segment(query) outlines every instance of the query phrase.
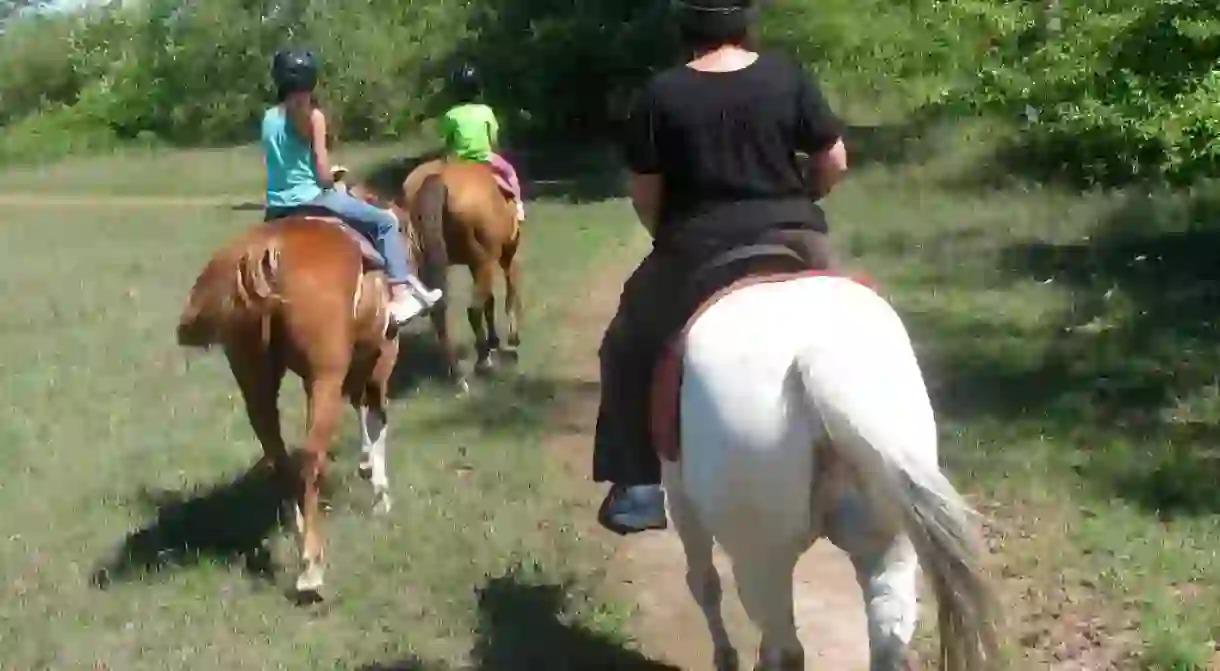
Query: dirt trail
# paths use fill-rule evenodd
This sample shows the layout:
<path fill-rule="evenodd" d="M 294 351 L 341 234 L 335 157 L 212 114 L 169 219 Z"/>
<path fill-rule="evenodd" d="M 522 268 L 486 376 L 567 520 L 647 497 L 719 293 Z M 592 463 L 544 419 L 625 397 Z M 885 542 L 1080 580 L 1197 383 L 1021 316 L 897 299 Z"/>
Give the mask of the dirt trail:
<path fill-rule="evenodd" d="M 608 578 L 612 587 L 640 606 L 632 629 L 642 653 L 685 669 L 711 669 L 710 643 L 704 621 L 685 584 L 685 559 L 679 539 L 672 531 L 636 535 L 619 540 Z M 805 555 L 797 568 L 795 583 L 795 615 L 807 653 L 806 668 L 862 671 L 868 668 L 867 637 L 862 603 L 853 568 L 847 558 L 829 543 L 821 542 Z M 572 316 L 568 327 L 581 332 L 572 342 L 596 343 L 616 306 L 618 292 L 636 257 L 628 253 L 598 276 L 586 299 Z M 596 415 L 595 399 L 584 399 L 567 410 L 564 425 L 573 429 L 555 441 L 562 453 L 563 469 L 575 477 L 588 478 L 588 451 Z M 746 669 L 751 663 L 758 642 L 739 602 L 727 558 L 717 550 L 716 562 L 724 580 L 726 621 Z M 597 379 L 597 364 L 592 346 L 583 355 L 570 360 L 571 374 L 582 379 Z M 601 488 L 591 488 L 591 495 L 600 498 Z M 595 501 L 590 503 L 588 515 L 595 515 Z"/>

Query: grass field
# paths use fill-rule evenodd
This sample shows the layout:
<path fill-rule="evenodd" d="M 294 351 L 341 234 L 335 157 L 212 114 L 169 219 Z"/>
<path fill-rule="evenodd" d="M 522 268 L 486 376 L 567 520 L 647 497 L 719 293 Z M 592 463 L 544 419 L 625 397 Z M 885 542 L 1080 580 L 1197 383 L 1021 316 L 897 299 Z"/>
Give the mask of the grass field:
<path fill-rule="evenodd" d="M 98 200 L 94 203 L 55 206 L 7 205 L 0 233 L 0 282 L 5 288 L 0 323 L 0 445 L 0 511 L 0 669 L 307 669 L 412 668 L 414 658 L 442 666 L 478 662 L 485 668 L 529 668 L 544 639 L 563 638 L 555 652 L 568 661 L 626 659 L 615 641 L 625 613 L 591 599 L 605 550 L 572 520 L 579 491 L 548 476 L 541 439 L 552 405 L 596 390 L 595 383 L 560 378 L 562 307 L 587 292 L 588 266 L 628 245 L 627 208 L 621 201 L 576 207 L 543 201 L 533 204 L 527 251 L 525 346 L 520 370 L 479 388 L 472 399 L 461 402 L 407 365 L 392 416 L 391 476 L 399 504 L 387 520 L 371 517 L 366 484 L 355 477 L 355 416 L 346 417 L 327 525 L 332 600 L 317 609 L 294 609 L 284 597 L 296 558 L 288 535 L 263 547 L 272 526 L 261 485 L 241 476 L 259 453 L 221 356 L 198 358 L 187 372 L 171 335 L 186 292 L 210 250 L 256 215 L 217 205 Z M 60 183 L 79 185 L 83 194 L 232 195 L 232 203 L 257 192 L 258 162 L 237 151 L 89 161 L 50 169 Z M 302 393 L 290 384 L 284 402 L 289 440 L 303 431 Z M 66 193 L 17 174 L 6 189 Z M 195 191 L 162 177 L 166 164 L 197 181 Z M 90 584 L 96 570 L 105 568 L 107 590 Z M 456 311 L 457 332 L 469 338 L 460 309 Z M 117 176 L 143 180 L 143 191 Z M 359 164 L 378 156 L 356 155 Z M 288 570 L 268 571 L 276 561 Z"/>
<path fill-rule="evenodd" d="M 942 454 L 955 479 L 996 522 L 989 535 L 1010 605 L 1010 633 L 1036 668 L 1220 669 L 1220 476 L 1218 383 L 1220 374 L 1220 278 L 1214 258 L 1220 236 L 1220 192 L 1203 185 L 1189 194 L 1083 194 L 1004 179 L 1004 169 L 985 154 L 994 128 L 959 124 L 926 130 L 915 142 L 881 129 L 861 138 L 854 179 L 831 199 L 840 243 L 877 277 L 907 320 L 933 393 L 942 430 Z"/>
<path fill-rule="evenodd" d="M 0 669 L 390 669 L 461 667 L 492 669 L 627 668 L 644 665 L 622 648 L 629 608 L 597 591 L 606 547 L 587 533 L 587 488 L 549 472 L 541 447 L 556 403 L 595 391 L 594 381 L 566 379 L 555 362 L 590 351 L 600 324 L 578 328 L 564 321 L 564 308 L 596 291 L 596 264 L 639 249 L 625 202 L 585 197 L 579 203 L 543 199 L 532 206 L 527 247 L 527 317 L 521 368 L 461 403 L 424 380 L 410 383 L 392 410 L 390 468 L 398 507 L 385 521 L 368 516 L 365 484 L 354 478 L 355 421 L 347 422 L 328 527 L 331 601 L 316 610 L 292 609 L 282 594 L 291 570 L 267 578 L 260 541 L 270 521 L 252 513 L 258 488 L 237 478 L 259 453 L 221 361 L 208 356 L 186 372 L 170 335 L 185 291 L 208 250 L 252 216 L 212 204 L 6 205 L 0 230 L 0 371 L 3 375 L 0 465 L 8 475 L 0 485 Z M 955 480 L 994 521 L 988 533 L 1024 668 L 1202 670 L 1220 668 L 1215 641 L 1220 639 L 1220 334 L 1217 330 L 1220 192 L 1089 195 L 992 179 L 977 164 L 990 129 L 954 127 L 911 143 L 885 128 L 854 134 L 854 175 L 828 202 L 838 247 L 875 278 L 908 320 L 932 389 L 942 428 L 942 454 Z M 232 196 L 233 203 L 257 194 L 258 162 L 239 150 L 103 159 L 2 175 L 0 192 Z M 290 435 L 300 435 L 300 395 L 294 387 L 286 399 Z M 90 575 L 110 561 L 110 589 L 91 587 Z M 271 556 L 290 554 L 280 541 Z"/>

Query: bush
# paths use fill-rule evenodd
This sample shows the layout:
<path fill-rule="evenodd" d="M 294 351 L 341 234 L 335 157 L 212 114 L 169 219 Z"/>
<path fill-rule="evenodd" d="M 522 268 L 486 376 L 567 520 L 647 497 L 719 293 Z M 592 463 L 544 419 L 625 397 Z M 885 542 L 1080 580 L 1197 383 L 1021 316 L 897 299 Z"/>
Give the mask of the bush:
<path fill-rule="evenodd" d="M 5 128 L 0 137 L 0 165 L 35 162 L 62 158 L 74 155 L 95 153 L 116 148 L 121 142 L 104 119 L 93 117 L 78 107 L 59 104 L 45 109 Z"/>
<path fill-rule="evenodd" d="M 1015 40 L 1011 49 L 1000 51 L 971 84 L 960 88 L 955 96 L 978 109 L 1011 113 L 1029 108 L 1037 113 L 1021 140 L 1041 162 L 1042 172 L 1058 172 L 1092 184 L 1115 185 L 1139 179 L 1157 179 L 1182 184 L 1216 174 L 1220 155 L 1220 77 L 1213 69 L 1220 58 L 1220 7 L 1207 0 L 1135 1 L 1063 0 L 1064 33 L 1034 42 Z"/>
<path fill-rule="evenodd" d="M 252 141 L 263 107 L 270 102 L 268 63 L 273 51 L 290 43 L 316 47 L 323 62 L 323 98 L 334 127 L 345 140 L 401 138 L 452 101 L 445 96 L 444 77 L 459 58 L 476 61 L 486 74 L 489 100 L 503 116 L 506 129 L 554 138 L 594 137 L 611 132 L 629 94 L 646 73 L 677 55 L 664 3 L 638 0 L 318 0 L 308 3 L 153 0 L 14 21 L 0 44 L 0 125 L 21 137 L 5 141 L 6 156 L 29 155 L 36 137 L 56 137 L 56 147 L 72 145 L 44 121 L 67 114 L 85 146 L 146 134 L 182 146 Z M 870 108 L 897 107 L 1004 114 L 1036 113 L 1009 152 L 1046 174 L 1106 185 L 1145 178 L 1185 183 L 1220 170 L 1220 76 L 1212 72 L 1220 53 L 1220 6 L 1208 0 L 1059 0 L 1062 32 L 1049 31 L 1043 3 L 1024 0 L 773 0 L 764 15 L 763 38 L 807 63 L 838 96 Z"/>

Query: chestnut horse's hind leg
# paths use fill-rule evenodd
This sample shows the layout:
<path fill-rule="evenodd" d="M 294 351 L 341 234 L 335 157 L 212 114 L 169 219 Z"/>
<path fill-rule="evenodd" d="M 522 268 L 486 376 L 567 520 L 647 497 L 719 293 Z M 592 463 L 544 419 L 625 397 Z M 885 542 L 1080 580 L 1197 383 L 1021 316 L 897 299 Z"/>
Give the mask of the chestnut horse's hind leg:
<path fill-rule="evenodd" d="M 298 495 L 299 487 L 282 435 L 278 405 L 278 396 L 286 369 L 282 359 L 276 352 L 260 345 L 232 345 L 226 348 L 226 356 L 232 373 L 242 394 L 249 421 L 263 449 L 264 455 L 262 460 L 273 469 L 282 502 L 294 501 Z"/>
<path fill-rule="evenodd" d="M 453 341 L 448 322 L 448 305 L 449 297 L 445 296 L 429 313 L 442 353 L 450 381 L 454 384 L 460 395 L 469 392 L 469 384 L 461 369 L 457 348 Z"/>
<path fill-rule="evenodd" d="M 520 237 L 505 246 L 500 262 L 505 277 L 505 305 L 508 325 L 507 348 L 501 348 L 501 352 L 509 362 L 516 362 L 519 356 L 520 336 L 519 332 L 522 313 L 522 304 L 520 294 L 520 266 L 516 254 Z"/>
<path fill-rule="evenodd" d="M 326 469 L 329 449 L 341 413 L 344 372 L 323 371 L 315 374 L 307 383 L 308 410 L 307 431 L 301 463 L 302 474 L 301 521 L 301 555 L 303 568 L 296 585 L 298 592 L 316 594 L 324 584 L 324 564 L 323 541 L 320 529 L 319 483 Z M 339 370 L 345 370 L 347 361 Z"/>
<path fill-rule="evenodd" d="M 386 464 L 386 445 L 388 424 L 387 405 L 389 379 L 396 361 L 398 349 L 397 340 L 390 340 L 384 344 L 370 375 L 354 399 L 361 425 L 361 460 L 359 469 L 360 475 L 370 480 L 374 490 L 374 502 L 373 509 L 375 513 L 388 513 L 392 506 Z"/>
<path fill-rule="evenodd" d="M 490 262 L 483 262 L 472 268 L 473 285 L 470 305 L 467 310 L 468 318 L 475 337 L 476 356 L 475 373 L 489 373 L 495 368 L 491 357 L 491 347 L 488 333 L 485 327 L 483 319 L 489 303 L 494 307 L 492 296 L 494 277 L 494 265 Z"/>

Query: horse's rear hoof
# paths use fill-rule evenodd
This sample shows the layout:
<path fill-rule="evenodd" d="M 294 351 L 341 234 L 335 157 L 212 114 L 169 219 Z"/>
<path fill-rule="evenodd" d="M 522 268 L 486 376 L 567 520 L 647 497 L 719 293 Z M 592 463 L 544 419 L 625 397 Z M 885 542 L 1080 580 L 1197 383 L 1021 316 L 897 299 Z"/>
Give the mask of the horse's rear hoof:
<path fill-rule="evenodd" d="M 298 606 L 309 606 L 322 603 L 325 599 L 322 594 L 320 588 L 314 589 L 301 589 L 298 587 L 293 593 L 292 598 Z"/>
<path fill-rule="evenodd" d="M 495 372 L 495 363 L 490 357 L 489 358 L 477 361 L 474 367 L 474 372 L 478 375 L 489 375 Z"/>
<path fill-rule="evenodd" d="M 316 603 L 324 600 L 322 593 L 324 583 L 321 566 L 314 565 L 306 568 L 298 577 L 295 587 L 298 601 L 304 603 Z"/>

